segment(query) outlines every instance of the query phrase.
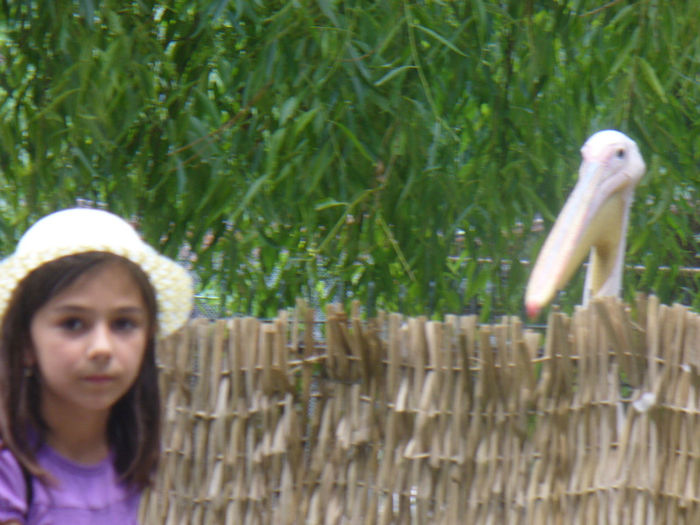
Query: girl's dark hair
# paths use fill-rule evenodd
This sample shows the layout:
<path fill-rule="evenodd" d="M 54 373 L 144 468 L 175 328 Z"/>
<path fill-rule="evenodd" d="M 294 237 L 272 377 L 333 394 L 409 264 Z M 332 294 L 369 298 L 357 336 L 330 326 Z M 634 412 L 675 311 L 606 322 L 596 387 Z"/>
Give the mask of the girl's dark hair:
<path fill-rule="evenodd" d="M 68 287 L 86 272 L 105 264 L 117 262 L 127 269 L 141 291 L 149 319 L 149 330 L 145 352 L 140 372 L 130 389 L 112 408 L 108 422 L 108 441 L 114 456 L 115 469 L 125 483 L 139 489 L 149 486 L 160 455 L 160 402 L 155 355 L 157 324 L 157 304 L 154 291 L 147 276 L 139 266 L 124 258 L 106 252 L 87 252 L 60 258 L 40 266 L 23 279 L 14 290 L 0 327 L 0 436 L 3 446 L 9 449 L 24 469 L 33 475 L 48 480 L 46 473 L 37 462 L 36 452 L 44 441 L 47 428 L 41 416 L 38 373 L 27 374 L 25 356 L 31 345 L 30 324 L 35 313 L 52 298 Z"/>

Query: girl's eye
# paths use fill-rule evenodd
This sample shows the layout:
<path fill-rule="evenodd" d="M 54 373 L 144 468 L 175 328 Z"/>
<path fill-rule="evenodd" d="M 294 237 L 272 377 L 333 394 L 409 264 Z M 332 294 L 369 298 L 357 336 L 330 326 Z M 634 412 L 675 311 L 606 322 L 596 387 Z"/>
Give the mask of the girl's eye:
<path fill-rule="evenodd" d="M 67 318 L 60 322 L 60 326 L 64 329 L 71 332 L 77 332 L 85 327 L 85 323 L 81 319 L 77 318 Z"/>
<path fill-rule="evenodd" d="M 129 318 L 118 318 L 113 323 L 113 328 L 118 331 L 129 331 L 133 330 L 139 326 L 139 323 L 135 319 Z"/>

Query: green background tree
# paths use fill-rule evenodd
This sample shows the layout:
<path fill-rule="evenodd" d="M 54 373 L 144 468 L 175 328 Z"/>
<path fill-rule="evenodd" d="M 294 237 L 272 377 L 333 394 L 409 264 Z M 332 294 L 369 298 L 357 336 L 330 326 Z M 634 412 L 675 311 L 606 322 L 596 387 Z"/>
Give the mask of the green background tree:
<path fill-rule="evenodd" d="M 0 19 L 0 184 L 0 252 L 7 254 L 26 227 L 41 215 L 85 198 L 123 215 L 137 217 L 145 237 L 171 255 L 189 258 L 200 280 L 200 288 L 219 297 L 222 312 L 270 316 L 302 296 L 315 304 L 358 299 L 370 316 L 377 308 L 437 316 L 475 310 L 485 318 L 501 313 L 520 314 L 528 267 L 575 180 L 581 143 L 598 128 L 618 128 L 636 139 L 649 167 L 632 210 L 627 262 L 645 269 L 625 272 L 625 299 L 639 290 L 700 308 L 700 275 L 683 269 L 698 266 L 700 238 L 700 3 L 693 1 L 520 1 L 299 1 L 283 2 L 212 1 L 3 1 Z M 581 301 L 582 273 L 558 299 L 566 310 Z M 546 231 L 531 231 L 540 214 Z"/>

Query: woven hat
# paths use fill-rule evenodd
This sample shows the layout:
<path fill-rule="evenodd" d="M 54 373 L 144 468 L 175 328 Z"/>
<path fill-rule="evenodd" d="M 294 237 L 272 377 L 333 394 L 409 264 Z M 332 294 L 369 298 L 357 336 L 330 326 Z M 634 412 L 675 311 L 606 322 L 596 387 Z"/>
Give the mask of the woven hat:
<path fill-rule="evenodd" d="M 192 280 L 185 269 L 170 259 L 161 255 L 143 241 L 138 234 L 126 221 L 111 213 L 96 209 L 74 208 L 55 212 L 39 220 L 24 233 L 12 255 L 0 262 L 0 318 L 4 315 L 14 289 L 33 270 L 46 263 L 68 255 L 95 251 L 111 253 L 125 258 L 137 264 L 146 274 L 155 291 L 158 308 L 159 337 L 167 336 L 183 325 L 192 310 L 193 292 Z"/>

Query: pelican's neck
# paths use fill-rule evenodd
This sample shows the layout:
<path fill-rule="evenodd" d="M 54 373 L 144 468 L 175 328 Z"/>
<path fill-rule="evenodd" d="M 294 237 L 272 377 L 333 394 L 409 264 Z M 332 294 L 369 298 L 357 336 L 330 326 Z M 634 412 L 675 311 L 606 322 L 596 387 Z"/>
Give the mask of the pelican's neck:
<path fill-rule="evenodd" d="M 633 193 L 632 189 L 620 193 L 619 197 L 610 200 L 609 208 L 604 215 L 608 224 L 619 224 L 619 228 L 611 228 L 595 243 L 591 249 L 584 287 L 583 304 L 587 305 L 592 297 L 619 297 L 622 288 L 627 226 Z"/>

